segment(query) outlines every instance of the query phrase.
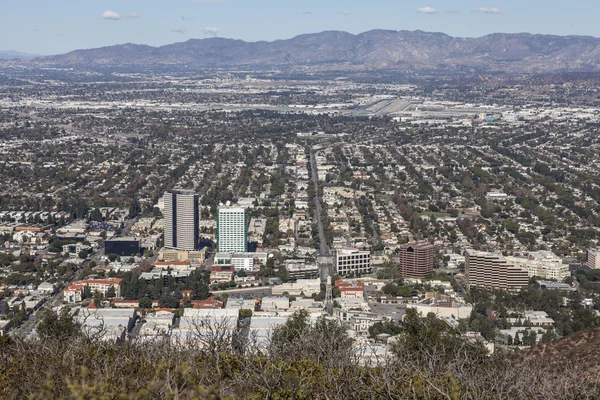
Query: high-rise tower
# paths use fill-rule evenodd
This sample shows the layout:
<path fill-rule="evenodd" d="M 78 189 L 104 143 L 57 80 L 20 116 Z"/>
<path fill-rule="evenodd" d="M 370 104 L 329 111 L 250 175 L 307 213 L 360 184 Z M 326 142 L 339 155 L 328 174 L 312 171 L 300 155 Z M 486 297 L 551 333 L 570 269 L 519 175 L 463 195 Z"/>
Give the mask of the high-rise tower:
<path fill-rule="evenodd" d="M 198 194 L 192 191 L 184 190 L 174 190 L 165 193 L 164 200 L 165 204 L 164 211 L 165 216 L 164 237 L 165 247 L 182 250 L 197 250 L 199 246 L 198 244 L 199 232 L 199 201 Z"/>
<path fill-rule="evenodd" d="M 217 252 L 243 253 L 248 251 L 247 235 L 248 233 L 248 212 L 246 208 L 240 207 L 220 206 L 217 211 Z"/>

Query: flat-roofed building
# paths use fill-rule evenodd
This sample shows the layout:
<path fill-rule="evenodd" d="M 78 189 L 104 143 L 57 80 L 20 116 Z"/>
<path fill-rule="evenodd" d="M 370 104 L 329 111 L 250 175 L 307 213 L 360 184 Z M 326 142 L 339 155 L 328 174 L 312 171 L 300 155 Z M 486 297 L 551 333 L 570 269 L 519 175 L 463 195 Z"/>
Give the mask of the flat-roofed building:
<path fill-rule="evenodd" d="M 111 254 L 115 254 L 119 256 L 123 256 L 128 257 L 137 255 L 141 253 L 140 241 L 134 238 L 130 237 L 121 237 L 119 238 L 107 239 L 104 243 L 104 249 L 106 255 Z"/>
<path fill-rule="evenodd" d="M 366 251 L 355 249 L 340 249 L 336 251 L 336 270 L 339 275 L 360 274 L 367 274 L 372 272 L 371 261 L 371 255 L 370 251 Z"/>
<path fill-rule="evenodd" d="M 225 252 L 219 252 L 215 254 L 214 261 L 214 265 L 233 265 L 236 271 L 242 270 L 249 271 L 254 270 L 254 264 L 261 264 L 266 265 L 268 254 L 265 252 L 247 252 L 243 253 Z"/>
<path fill-rule="evenodd" d="M 527 271 L 507 261 L 502 255 L 470 249 L 466 250 L 465 275 L 468 283 L 470 287 L 481 287 L 489 289 L 500 289 L 512 292 L 517 292 L 529 284 L 529 275 Z"/>
<path fill-rule="evenodd" d="M 433 269 L 435 254 L 435 247 L 430 244 L 405 244 L 400 247 L 400 258 L 399 271 L 401 277 L 416 278 L 425 278 Z"/>
<path fill-rule="evenodd" d="M 244 253 L 248 252 L 248 245 L 247 241 L 248 231 L 248 212 L 247 208 L 239 207 L 226 207 L 219 207 L 217 211 L 217 252 Z"/>
<path fill-rule="evenodd" d="M 186 190 L 173 190 L 173 191 L 165 193 L 164 198 L 165 205 L 164 238 L 165 248 L 184 250 L 197 250 L 199 247 L 199 222 L 200 216 L 199 211 L 198 194 L 192 191 Z"/>
<path fill-rule="evenodd" d="M 596 249 L 589 249 L 587 252 L 586 264 L 589 268 L 594 269 L 600 269 L 600 250 Z"/>
<path fill-rule="evenodd" d="M 172 249 L 164 248 L 159 251 L 158 256 L 158 261 L 188 261 L 196 263 L 204 263 L 206 256 L 207 247 L 205 247 L 200 250 L 194 251 Z"/>
<path fill-rule="evenodd" d="M 564 264 L 561 258 L 550 251 L 540 251 L 536 252 L 530 252 L 527 257 L 506 257 L 506 260 L 528 271 L 529 277 L 539 277 L 545 279 L 553 279 L 560 282 L 571 275 L 568 264 Z"/>

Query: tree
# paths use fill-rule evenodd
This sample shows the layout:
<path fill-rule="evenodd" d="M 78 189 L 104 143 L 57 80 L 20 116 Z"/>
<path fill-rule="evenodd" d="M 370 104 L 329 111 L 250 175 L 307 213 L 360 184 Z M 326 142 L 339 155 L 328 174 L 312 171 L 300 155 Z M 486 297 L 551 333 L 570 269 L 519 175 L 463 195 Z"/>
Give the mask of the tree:
<path fill-rule="evenodd" d="M 140 297 L 138 305 L 140 309 L 141 308 L 148 309 L 152 308 L 152 300 L 149 298 L 145 296 L 141 298 Z"/>
<path fill-rule="evenodd" d="M 522 344 L 521 341 L 520 336 L 519 338 L 519 333 L 517 333 L 519 332 L 515 333 L 515 336 L 513 341 L 514 345 L 518 346 Z"/>
<path fill-rule="evenodd" d="M 142 210 L 138 199 L 136 198 L 135 198 L 131 201 L 128 213 L 128 217 L 130 218 L 134 218 L 140 214 Z"/>
<path fill-rule="evenodd" d="M 387 295 L 391 296 L 395 296 L 397 292 L 398 288 L 398 287 L 396 284 L 392 283 L 388 283 L 382 287 L 382 291 Z"/>
<path fill-rule="evenodd" d="M 94 295 L 93 294 L 89 285 L 86 284 L 83 289 L 83 292 L 82 299 L 90 298 Z"/>
<path fill-rule="evenodd" d="M 248 309 L 240 309 L 240 319 L 249 318 L 253 315 L 252 310 Z"/>
<path fill-rule="evenodd" d="M 119 257 L 120 259 L 119 255 L 112 253 L 110 254 L 108 254 L 107 257 L 108 258 L 110 262 L 113 262 L 116 261 Z"/>
<path fill-rule="evenodd" d="M 102 300 L 103 298 L 103 294 L 97 290 L 96 290 L 93 295 L 93 300 L 94 304 L 97 308 L 101 307 Z"/>
<path fill-rule="evenodd" d="M 164 294 L 160 296 L 159 301 L 159 305 L 160 307 L 171 308 L 178 308 L 180 304 L 179 300 L 178 300 L 173 296 L 168 294 Z"/>
<path fill-rule="evenodd" d="M 53 338 L 65 340 L 73 337 L 81 333 L 81 326 L 74 320 L 69 308 L 65 307 L 64 306 L 58 314 L 50 309 L 44 308 L 40 310 L 39 322 L 36 329 L 38 335 L 42 338 Z"/>
<path fill-rule="evenodd" d="M 116 297 L 116 290 L 114 286 L 115 285 L 111 285 L 107 290 L 106 295 L 107 298 L 112 298 Z"/>
<path fill-rule="evenodd" d="M 273 332 L 270 345 L 271 351 L 274 356 L 287 360 L 296 360 L 303 359 L 314 360 L 329 366 L 341 366 L 349 363 L 353 341 L 348 335 L 345 329 L 335 320 L 331 320 L 321 317 L 315 323 L 311 324 L 308 311 L 302 310 L 295 312 L 290 316 L 285 324 L 276 327 Z"/>

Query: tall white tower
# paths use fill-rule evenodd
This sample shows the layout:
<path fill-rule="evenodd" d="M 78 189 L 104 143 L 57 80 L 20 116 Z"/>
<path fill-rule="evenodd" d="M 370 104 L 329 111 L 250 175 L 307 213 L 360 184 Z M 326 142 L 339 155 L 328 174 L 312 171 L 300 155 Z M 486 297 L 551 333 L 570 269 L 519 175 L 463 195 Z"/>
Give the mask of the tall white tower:
<path fill-rule="evenodd" d="M 223 252 L 240 253 L 248 251 L 247 235 L 248 231 L 248 213 L 247 208 L 238 207 L 220 206 L 217 211 L 217 252 Z"/>

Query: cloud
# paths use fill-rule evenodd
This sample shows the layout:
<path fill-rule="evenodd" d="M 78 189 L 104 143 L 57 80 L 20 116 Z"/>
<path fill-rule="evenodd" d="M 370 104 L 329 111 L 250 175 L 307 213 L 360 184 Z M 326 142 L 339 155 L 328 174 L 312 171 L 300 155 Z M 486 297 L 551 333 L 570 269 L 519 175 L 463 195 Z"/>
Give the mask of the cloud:
<path fill-rule="evenodd" d="M 426 14 L 436 14 L 437 12 L 437 10 L 435 8 L 427 6 L 427 7 L 418 8 L 417 11 L 417 13 Z"/>
<path fill-rule="evenodd" d="M 138 13 L 132 13 L 124 14 L 122 15 L 114 11 L 110 10 L 105 10 L 101 16 L 102 19 L 111 20 L 132 19 L 140 18 L 140 14 Z"/>
<path fill-rule="evenodd" d="M 337 15 L 348 16 L 352 14 L 348 11 L 348 10 L 344 10 L 344 11 L 337 12 L 333 15 Z"/>
<path fill-rule="evenodd" d="M 460 14 L 463 12 L 459 9 L 450 9 L 446 11 L 448 12 L 446 13 L 453 14 Z"/>
<path fill-rule="evenodd" d="M 219 31 L 218 28 L 212 27 L 205 27 L 203 31 L 204 35 L 213 37 L 217 36 Z"/>
<path fill-rule="evenodd" d="M 197 19 L 194 17 L 187 17 L 183 16 L 181 17 L 182 21 L 186 22 L 184 21 L 192 21 Z"/>
<path fill-rule="evenodd" d="M 101 16 L 102 19 L 113 20 L 119 20 L 123 18 L 116 12 L 110 10 L 105 10 Z"/>
<path fill-rule="evenodd" d="M 182 34 L 186 33 L 186 30 L 182 29 L 171 29 L 170 32 L 175 33 Z"/>
<path fill-rule="evenodd" d="M 484 7 L 480 7 L 478 8 L 474 8 L 470 11 L 477 13 L 494 14 L 500 14 L 501 12 L 501 10 L 495 7 L 489 8 Z"/>
<path fill-rule="evenodd" d="M 312 11 L 305 11 L 298 13 L 298 15 L 311 15 L 313 14 Z"/>

